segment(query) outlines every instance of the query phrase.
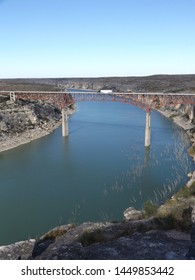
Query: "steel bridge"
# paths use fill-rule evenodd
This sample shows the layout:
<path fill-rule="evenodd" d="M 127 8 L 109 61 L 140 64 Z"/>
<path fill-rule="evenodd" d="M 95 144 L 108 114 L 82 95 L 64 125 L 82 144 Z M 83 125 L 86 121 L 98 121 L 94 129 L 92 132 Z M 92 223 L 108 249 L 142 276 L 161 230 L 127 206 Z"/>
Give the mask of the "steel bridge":
<path fill-rule="evenodd" d="M 21 99 L 26 100 L 39 100 L 46 101 L 52 103 L 61 110 L 62 114 L 62 136 L 64 137 L 68 136 L 68 125 L 67 108 L 76 102 L 87 101 L 103 101 L 122 102 L 128 104 L 134 105 L 146 111 L 145 143 L 146 147 L 150 146 L 150 125 L 151 109 L 158 109 L 162 107 L 173 107 L 179 104 L 189 105 L 191 108 L 191 113 L 190 117 L 191 121 L 194 117 L 195 94 L 191 93 L 162 93 L 158 92 L 154 93 L 150 93 L 124 92 L 125 93 L 118 92 L 114 92 L 108 93 L 93 91 L 76 91 L 68 90 L 66 91 L 4 91 L 0 91 L 0 95 L 9 95 L 11 101 L 13 101 Z"/>

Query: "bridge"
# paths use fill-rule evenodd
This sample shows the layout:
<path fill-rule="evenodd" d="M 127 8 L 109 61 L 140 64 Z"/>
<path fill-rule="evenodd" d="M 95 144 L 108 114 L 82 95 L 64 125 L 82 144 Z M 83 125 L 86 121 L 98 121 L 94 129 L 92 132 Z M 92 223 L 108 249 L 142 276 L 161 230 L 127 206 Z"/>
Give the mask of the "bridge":
<path fill-rule="evenodd" d="M 67 138 L 68 134 L 68 123 L 67 108 L 76 102 L 87 101 L 103 101 L 122 102 L 128 104 L 134 105 L 146 111 L 145 141 L 145 145 L 146 147 L 150 146 L 151 124 L 150 117 L 151 119 L 151 109 L 158 109 L 162 107 L 172 107 L 177 105 L 182 104 L 190 106 L 191 112 L 190 116 L 190 120 L 193 120 L 194 114 L 195 94 L 191 93 L 161 93 L 157 92 L 155 93 L 119 92 L 114 92 L 108 93 L 93 91 L 70 91 L 65 91 L 4 91 L 0 91 L 0 94 L 10 96 L 10 100 L 14 101 L 18 99 L 29 100 L 39 100 L 46 101 L 52 103 L 61 110 L 62 116 L 62 136 Z"/>

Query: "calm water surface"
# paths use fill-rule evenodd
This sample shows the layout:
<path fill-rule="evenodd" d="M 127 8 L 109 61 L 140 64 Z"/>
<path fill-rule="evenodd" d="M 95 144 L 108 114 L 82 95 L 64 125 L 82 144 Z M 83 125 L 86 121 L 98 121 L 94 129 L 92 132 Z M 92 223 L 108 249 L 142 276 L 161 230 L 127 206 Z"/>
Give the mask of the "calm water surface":
<path fill-rule="evenodd" d="M 12 150 L 0 153 L 0 221 L 1 225 L 0 238 L 0 244 L 6 244 L 29 238 L 35 238 L 53 227 L 70 222 L 118 220 L 123 218 L 122 213 L 127 207 L 132 206 L 142 209 L 145 200 L 151 200 L 158 203 L 162 203 L 187 181 L 187 173 L 194 169 L 194 164 L 186 152 L 190 144 L 188 138 L 180 128 L 156 112 L 152 112 L 152 128 L 151 147 L 149 151 L 144 149 L 145 112 L 138 108 L 123 103 L 101 102 L 84 102 L 78 104 L 78 111 L 69 118 L 69 136 L 66 140 L 61 137 L 61 127 L 50 135 Z"/>

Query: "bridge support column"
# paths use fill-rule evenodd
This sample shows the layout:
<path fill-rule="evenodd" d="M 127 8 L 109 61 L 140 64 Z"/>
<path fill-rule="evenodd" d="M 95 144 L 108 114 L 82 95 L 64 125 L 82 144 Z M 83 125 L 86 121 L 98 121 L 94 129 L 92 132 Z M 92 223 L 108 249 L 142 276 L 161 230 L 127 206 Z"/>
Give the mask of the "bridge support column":
<path fill-rule="evenodd" d="M 10 101 L 11 101 L 15 102 L 16 98 L 16 96 L 15 92 L 10 92 Z"/>
<path fill-rule="evenodd" d="M 151 113 L 150 109 L 146 111 L 146 119 L 145 134 L 145 147 L 149 147 L 150 145 L 151 131 L 150 126 L 151 120 L 150 122 Z"/>
<path fill-rule="evenodd" d="M 67 110 L 63 108 L 62 109 L 62 135 L 63 137 L 67 137 L 68 135 L 68 119 Z"/>

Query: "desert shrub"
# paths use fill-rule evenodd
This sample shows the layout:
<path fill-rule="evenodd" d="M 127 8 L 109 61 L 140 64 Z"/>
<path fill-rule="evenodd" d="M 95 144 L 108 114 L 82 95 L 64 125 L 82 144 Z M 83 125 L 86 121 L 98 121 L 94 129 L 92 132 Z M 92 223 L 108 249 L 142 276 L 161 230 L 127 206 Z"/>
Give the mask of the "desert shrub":
<path fill-rule="evenodd" d="M 188 198 L 190 194 L 190 189 L 186 186 L 185 186 L 181 188 L 174 196 L 176 199 L 181 198 Z"/>
<path fill-rule="evenodd" d="M 188 150 L 188 152 L 190 156 L 194 156 L 195 154 L 195 147 L 193 146 L 191 146 Z"/>
<path fill-rule="evenodd" d="M 159 223 L 164 226 L 163 227 L 163 228 L 170 229 L 177 228 L 178 223 L 176 221 L 175 217 L 171 214 L 170 214 L 165 217 L 159 217 L 157 218 Z"/>
<path fill-rule="evenodd" d="M 144 207 L 143 205 L 144 211 L 144 213 L 146 217 L 149 217 L 154 216 L 157 212 L 158 206 L 154 203 L 152 201 L 148 200 L 149 201 L 144 202 Z"/>
<path fill-rule="evenodd" d="M 104 238 L 103 237 L 103 233 L 101 229 L 96 229 L 92 231 L 91 230 L 85 231 L 82 235 L 80 239 L 80 243 L 81 242 L 83 246 L 87 246 L 94 243 L 98 242 L 102 242 Z"/>
<path fill-rule="evenodd" d="M 193 182 L 189 189 L 190 193 L 190 194 L 194 196 L 195 194 L 195 182 Z"/>

